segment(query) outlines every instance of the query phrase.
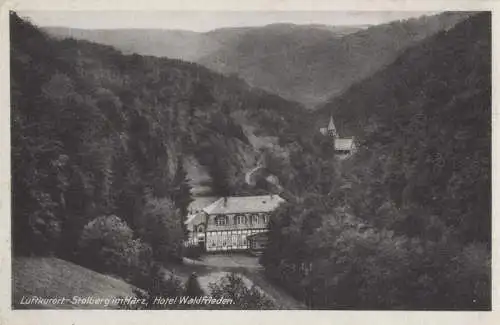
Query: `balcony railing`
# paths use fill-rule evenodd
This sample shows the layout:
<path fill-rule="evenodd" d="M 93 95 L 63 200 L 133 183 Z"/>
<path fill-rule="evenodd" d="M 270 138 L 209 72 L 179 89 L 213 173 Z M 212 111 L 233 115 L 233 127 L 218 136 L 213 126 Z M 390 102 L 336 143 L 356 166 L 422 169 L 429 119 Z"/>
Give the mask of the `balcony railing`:
<path fill-rule="evenodd" d="M 207 231 L 213 231 L 234 230 L 255 229 L 259 229 L 268 228 L 268 223 L 238 224 L 231 223 L 224 225 L 218 225 L 210 222 L 207 228 Z"/>

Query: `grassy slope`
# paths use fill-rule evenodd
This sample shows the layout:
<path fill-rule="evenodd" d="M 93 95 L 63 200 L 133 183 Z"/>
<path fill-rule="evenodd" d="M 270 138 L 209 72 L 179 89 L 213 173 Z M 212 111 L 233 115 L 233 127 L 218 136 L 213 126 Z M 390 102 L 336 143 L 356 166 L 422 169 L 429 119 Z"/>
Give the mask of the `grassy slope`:
<path fill-rule="evenodd" d="M 24 258 L 14 258 L 12 265 L 12 272 L 13 276 L 12 285 L 12 304 L 13 308 L 27 308 L 23 305 L 20 305 L 20 301 L 23 296 L 29 297 L 34 296 L 45 298 L 67 297 L 71 299 L 73 296 L 102 298 L 119 297 L 130 297 L 135 296 L 133 292 L 134 287 L 127 283 L 109 276 L 101 274 L 69 262 L 55 258 Z M 59 306 L 38 305 L 40 306 L 30 305 L 29 309 L 38 308 L 85 308 L 100 309 L 105 307 L 102 305 L 76 305 L 66 304 Z"/>

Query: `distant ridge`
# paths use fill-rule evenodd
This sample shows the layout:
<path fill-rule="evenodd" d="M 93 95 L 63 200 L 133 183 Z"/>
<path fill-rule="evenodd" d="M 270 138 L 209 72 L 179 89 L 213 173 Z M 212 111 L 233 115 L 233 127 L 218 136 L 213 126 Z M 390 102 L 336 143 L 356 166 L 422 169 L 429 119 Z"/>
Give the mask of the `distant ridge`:
<path fill-rule="evenodd" d="M 468 17 L 468 13 L 458 12 L 449 12 L 438 15 L 421 17 L 379 25 L 358 27 L 343 34 L 341 29 L 333 32 L 324 28 L 288 28 L 284 24 L 272 25 L 250 31 L 221 47 L 216 51 L 202 57 L 198 62 L 214 70 L 229 74 L 237 74 L 250 84 L 275 93 L 285 98 L 303 103 L 308 107 L 312 108 L 341 93 L 354 83 L 364 79 L 395 60 L 404 49 L 442 30 L 453 27 L 456 23 Z"/>
<path fill-rule="evenodd" d="M 215 71 L 229 75 L 237 75 L 251 85 L 279 95 L 286 99 L 300 102 L 310 109 L 341 93 L 354 83 L 366 78 L 393 61 L 406 48 L 442 30 L 450 28 L 468 16 L 466 12 L 446 12 L 438 15 L 415 18 L 378 25 L 341 26 L 317 24 L 301 25 L 286 23 L 277 23 L 259 27 L 235 27 L 221 28 L 202 33 L 182 30 L 130 29 L 89 30 L 48 27 L 42 29 L 58 38 L 72 37 L 113 46 L 127 54 L 133 53 L 178 59 L 199 63 Z"/>

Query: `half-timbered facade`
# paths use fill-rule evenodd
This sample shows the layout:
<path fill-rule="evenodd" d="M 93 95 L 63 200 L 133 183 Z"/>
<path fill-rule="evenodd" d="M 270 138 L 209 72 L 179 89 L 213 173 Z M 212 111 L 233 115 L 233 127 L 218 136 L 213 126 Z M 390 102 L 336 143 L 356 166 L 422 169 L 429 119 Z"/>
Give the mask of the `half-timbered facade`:
<path fill-rule="evenodd" d="M 189 240 L 190 244 L 196 244 L 204 247 L 208 252 L 238 250 L 245 250 L 249 249 L 249 242 L 247 237 L 251 235 L 267 231 L 269 221 L 270 213 L 276 209 L 284 200 L 278 195 L 264 195 L 262 196 L 228 197 L 219 199 L 206 207 L 200 212 L 190 217 L 186 222 L 189 233 Z"/>

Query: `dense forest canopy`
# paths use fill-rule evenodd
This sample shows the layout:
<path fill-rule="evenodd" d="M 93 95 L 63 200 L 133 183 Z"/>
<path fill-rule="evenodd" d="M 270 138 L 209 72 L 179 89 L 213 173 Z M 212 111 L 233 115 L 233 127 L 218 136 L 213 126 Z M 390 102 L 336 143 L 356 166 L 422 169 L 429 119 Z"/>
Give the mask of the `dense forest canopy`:
<path fill-rule="evenodd" d="M 54 40 L 13 13 L 11 17 L 11 65 L 13 204 L 14 250 L 20 253 L 53 253 L 72 256 L 81 228 L 95 217 L 115 214 L 135 230 L 141 223 L 147 201 L 157 198 L 174 200 L 175 208 L 185 212 L 190 196 L 182 161 L 184 156 L 193 156 L 206 167 L 214 180 L 213 189 L 216 195 L 246 193 L 243 174 L 259 157 L 259 152 L 253 148 L 235 115 L 241 116 L 257 135 L 293 134 L 303 109 L 298 105 L 259 90 L 251 89 L 241 80 L 220 75 L 198 65 L 177 60 L 122 54 L 111 47 L 72 39 Z"/>
<path fill-rule="evenodd" d="M 261 259 L 267 276 L 315 309 L 491 309 L 491 14 L 480 13 L 408 48 L 394 63 L 355 85 L 316 112 L 308 114 L 301 105 L 249 86 L 236 76 L 223 76 L 191 62 L 137 55 L 125 55 L 110 47 L 73 39 L 55 40 L 12 12 L 11 23 L 12 219 L 14 255 L 56 255 L 102 272 L 118 273 L 121 277 L 156 294 L 178 293 L 180 287 L 173 282 L 155 282 L 163 271 L 155 262 L 168 263 L 182 257 L 183 221 L 191 196 L 183 160 L 189 155 L 209 170 L 215 195 L 250 194 L 260 190 L 244 184 L 244 171 L 257 165 L 280 181 L 275 188 L 288 201 L 275 212 L 270 220 L 269 245 Z M 344 135 L 356 135 L 359 151 L 345 162 L 336 159 L 330 139 L 319 134 L 318 129 L 332 114 Z M 255 139 L 278 139 L 258 148 Z M 256 306 L 262 302 L 256 293 L 248 291 Z M 235 287 L 239 280 L 229 278 L 228 287 Z M 221 295 L 230 289 L 219 285 L 216 289 Z"/>
<path fill-rule="evenodd" d="M 226 73 L 236 73 L 250 84 L 268 90 L 285 98 L 301 102 L 309 108 L 314 108 L 332 96 L 340 94 L 356 82 L 364 79 L 394 61 L 403 50 L 442 30 L 450 28 L 467 16 L 466 12 L 447 12 L 441 14 L 419 17 L 372 26 L 341 36 L 333 32 L 329 34 L 322 30 L 311 28 L 304 30 L 300 28 L 280 28 L 271 26 L 250 30 L 211 53 L 208 54 L 196 61 L 212 69 Z"/>
<path fill-rule="evenodd" d="M 124 52 L 173 58 L 199 63 L 213 70 L 229 75 L 235 74 L 253 86 L 261 88 L 285 98 L 299 102 L 310 108 L 320 105 L 331 96 L 340 94 L 354 83 L 364 79 L 394 61 L 403 50 L 442 30 L 449 29 L 470 14 L 466 12 L 445 12 L 438 14 L 429 15 L 372 26 L 329 26 L 313 25 L 274 24 L 258 27 L 223 28 L 201 33 L 188 31 L 143 29 L 87 30 L 48 27 L 43 30 L 57 37 L 70 37 L 114 46 Z"/>
<path fill-rule="evenodd" d="M 303 148 L 291 149 L 292 164 L 299 167 L 297 174 L 283 167 L 282 160 L 274 158 L 271 165 L 281 176 L 292 175 L 290 181 L 282 183 L 295 191 L 289 203 L 276 212 L 271 221 L 270 244 L 262 259 L 269 276 L 284 285 L 313 308 L 368 309 L 390 308 L 403 309 L 491 309 L 491 13 L 481 13 L 409 49 L 394 64 L 348 90 L 344 95 L 328 104 L 315 114 L 317 123 L 311 133 L 332 114 L 345 128 L 344 133 L 357 136 L 361 149 L 341 166 L 321 147 L 325 144 L 316 138 Z M 294 177 L 315 181 L 297 182 Z"/>
<path fill-rule="evenodd" d="M 325 105 L 316 115 L 316 121 L 323 121 L 331 114 L 342 124 L 345 133 L 356 137 L 365 150 L 349 166 L 349 175 L 363 168 L 367 161 L 379 160 L 378 165 L 385 174 L 387 192 L 378 192 L 391 198 L 399 207 L 408 202 L 417 202 L 431 209 L 432 214 L 447 216 L 447 222 L 462 229 L 465 240 L 489 242 L 491 238 L 490 210 L 491 186 L 491 30 L 487 14 L 481 14 L 466 21 L 449 31 L 443 32 L 407 51 L 385 70 L 356 85 L 342 96 Z"/>

